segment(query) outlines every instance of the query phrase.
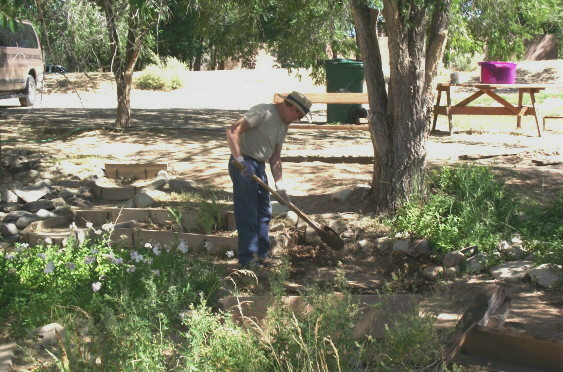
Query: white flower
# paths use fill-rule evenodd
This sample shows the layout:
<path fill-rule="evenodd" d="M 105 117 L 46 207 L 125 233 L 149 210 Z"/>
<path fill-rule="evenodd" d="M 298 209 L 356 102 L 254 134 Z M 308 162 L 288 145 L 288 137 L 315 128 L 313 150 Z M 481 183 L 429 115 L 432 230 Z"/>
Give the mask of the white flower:
<path fill-rule="evenodd" d="M 16 256 L 9 254 L 7 254 L 5 257 L 6 260 L 11 260 Z"/>
<path fill-rule="evenodd" d="M 69 228 L 74 230 L 77 229 L 77 226 L 75 222 L 72 222 L 69 226 Z"/>
<path fill-rule="evenodd" d="M 205 241 L 204 244 L 204 248 L 208 251 L 209 251 L 213 248 L 213 244 L 209 242 Z"/>
<path fill-rule="evenodd" d="M 50 238 L 45 238 L 45 242 L 48 244 L 52 244 L 52 239 Z"/>
<path fill-rule="evenodd" d="M 123 258 L 118 258 L 112 257 L 110 260 L 111 263 L 117 265 L 122 265 L 123 263 Z"/>
<path fill-rule="evenodd" d="M 95 282 L 93 283 L 92 284 L 92 289 L 94 292 L 98 292 L 101 288 L 102 287 L 102 283 L 100 282 Z"/>
<path fill-rule="evenodd" d="M 230 250 L 226 252 L 227 257 L 230 258 L 234 257 L 234 252 L 231 250 Z"/>
<path fill-rule="evenodd" d="M 188 252 L 188 247 L 187 243 L 183 240 L 179 242 L 178 249 L 179 250 L 184 254 Z"/>
<path fill-rule="evenodd" d="M 145 243 L 144 247 L 147 248 L 151 248 L 152 247 L 151 243 L 147 242 L 148 243 Z"/>
<path fill-rule="evenodd" d="M 154 270 L 152 270 L 153 274 L 155 274 L 155 275 L 160 277 L 161 273 L 160 275 L 160 270 L 158 269 Z"/>
<path fill-rule="evenodd" d="M 102 234 L 102 230 L 95 230 L 94 228 L 94 232 L 97 236 L 98 235 Z"/>
<path fill-rule="evenodd" d="M 93 227 L 93 223 L 91 222 L 87 222 L 86 225 L 87 228 L 91 229 Z"/>
<path fill-rule="evenodd" d="M 130 253 L 130 258 L 136 262 L 140 262 L 144 260 L 143 255 L 140 254 L 136 251 L 134 251 Z"/>
<path fill-rule="evenodd" d="M 161 251 L 160 253 L 160 244 L 156 243 L 152 249 L 155 256 L 156 254 L 156 256 L 160 255 Z"/>
<path fill-rule="evenodd" d="M 75 270 L 76 266 L 75 264 L 71 262 L 67 262 L 66 265 L 67 268 L 71 271 Z"/>
<path fill-rule="evenodd" d="M 110 222 L 102 225 L 102 229 L 106 231 L 110 231 L 113 230 L 114 227 L 113 223 Z"/>
<path fill-rule="evenodd" d="M 136 268 L 134 265 L 129 265 L 127 269 L 125 270 L 129 273 L 131 273 L 135 272 Z"/>
<path fill-rule="evenodd" d="M 50 261 L 46 266 L 44 270 L 44 273 L 48 274 L 52 274 L 55 268 L 54 262 L 52 261 Z"/>
<path fill-rule="evenodd" d="M 29 244 L 27 243 L 22 243 L 19 245 L 19 249 L 20 248 L 23 250 L 27 249 L 28 247 L 29 249 Z"/>
<path fill-rule="evenodd" d="M 46 255 L 43 253 L 38 253 L 37 256 L 38 257 L 44 260 L 46 259 Z"/>
<path fill-rule="evenodd" d="M 92 264 L 90 263 L 96 262 L 96 257 L 91 256 L 87 256 L 86 258 L 85 256 L 84 263 L 87 265 Z"/>
<path fill-rule="evenodd" d="M 169 253 L 171 250 L 171 246 L 167 245 L 169 244 L 164 244 L 163 246 L 166 252 Z"/>
<path fill-rule="evenodd" d="M 147 265 L 151 265 L 153 263 L 153 259 L 151 258 L 146 258 L 145 260 L 144 258 L 144 263 L 149 264 Z"/>

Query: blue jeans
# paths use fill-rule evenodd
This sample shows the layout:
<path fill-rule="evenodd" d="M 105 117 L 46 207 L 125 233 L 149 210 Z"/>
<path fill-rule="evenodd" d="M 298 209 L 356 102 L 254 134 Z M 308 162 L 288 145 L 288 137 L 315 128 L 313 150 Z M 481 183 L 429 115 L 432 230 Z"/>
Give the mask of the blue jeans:
<path fill-rule="evenodd" d="M 231 155 L 228 167 L 230 176 L 233 183 L 233 196 L 236 225 L 238 232 L 238 260 L 241 265 L 249 264 L 256 255 L 258 259 L 267 258 L 270 246 L 268 229 L 272 214 L 269 192 L 261 187 L 261 186 L 250 178 L 243 175 L 231 162 L 233 158 Z M 245 156 L 245 160 L 252 164 L 254 168 L 256 176 L 266 183 L 268 183 L 266 173 L 265 164 Z"/>

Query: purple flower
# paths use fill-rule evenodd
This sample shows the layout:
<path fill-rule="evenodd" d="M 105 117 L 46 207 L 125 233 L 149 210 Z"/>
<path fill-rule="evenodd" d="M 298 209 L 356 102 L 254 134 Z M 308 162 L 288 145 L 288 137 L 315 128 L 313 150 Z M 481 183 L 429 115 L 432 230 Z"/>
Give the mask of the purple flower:
<path fill-rule="evenodd" d="M 55 268 L 54 262 L 52 261 L 50 261 L 46 266 L 44 270 L 44 273 L 48 274 L 52 274 Z"/>

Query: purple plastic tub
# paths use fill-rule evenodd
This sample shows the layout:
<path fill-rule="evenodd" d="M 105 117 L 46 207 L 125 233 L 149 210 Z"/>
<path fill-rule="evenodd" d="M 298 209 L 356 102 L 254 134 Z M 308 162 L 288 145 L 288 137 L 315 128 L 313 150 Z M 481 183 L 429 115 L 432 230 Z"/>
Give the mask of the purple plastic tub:
<path fill-rule="evenodd" d="M 477 62 L 481 67 L 481 83 L 494 84 L 514 84 L 516 77 L 516 63 L 506 62 Z"/>

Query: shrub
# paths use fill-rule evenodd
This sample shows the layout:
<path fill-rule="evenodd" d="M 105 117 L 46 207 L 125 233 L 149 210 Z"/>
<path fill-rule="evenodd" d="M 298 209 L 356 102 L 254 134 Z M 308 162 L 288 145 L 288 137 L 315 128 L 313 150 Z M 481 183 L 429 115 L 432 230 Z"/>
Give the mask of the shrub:
<path fill-rule="evenodd" d="M 463 165 L 452 168 L 444 167 L 429 176 L 429 188 L 426 195 L 415 195 L 403 206 L 399 210 L 391 223 L 396 231 L 405 231 L 419 237 L 424 237 L 430 240 L 437 252 L 441 254 L 470 245 L 478 245 L 482 251 L 491 252 L 497 245 L 500 240 L 507 239 L 514 230 L 510 224 L 516 215 L 518 204 L 514 195 L 494 175 L 488 168 L 478 166 Z"/>
<path fill-rule="evenodd" d="M 183 85 L 183 74 L 187 69 L 187 65 L 173 57 L 167 57 L 164 62 L 161 62 L 155 65 L 148 65 L 135 79 L 136 86 L 140 89 L 149 90 L 162 90 L 167 91 L 181 88 Z"/>

